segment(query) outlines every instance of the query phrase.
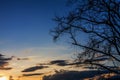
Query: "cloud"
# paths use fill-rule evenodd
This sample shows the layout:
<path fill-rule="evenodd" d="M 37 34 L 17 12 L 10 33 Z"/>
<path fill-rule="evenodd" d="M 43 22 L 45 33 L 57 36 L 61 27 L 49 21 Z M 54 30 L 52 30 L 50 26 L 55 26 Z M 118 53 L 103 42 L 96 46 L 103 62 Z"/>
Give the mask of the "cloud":
<path fill-rule="evenodd" d="M 39 63 L 35 65 L 50 65 L 48 66 L 52 65 L 63 66 L 65 66 L 70 65 L 67 60 L 52 60 L 52 61 L 45 63 Z"/>
<path fill-rule="evenodd" d="M 41 75 L 45 73 L 34 73 L 32 74 L 23 74 L 23 76 L 32 76 Z"/>
<path fill-rule="evenodd" d="M 8 61 L 13 59 L 14 57 L 15 56 L 11 56 L 10 58 L 5 58 L 5 55 L 0 54 L 0 61 Z"/>
<path fill-rule="evenodd" d="M 1 56 L 5 56 L 6 55 L 0 54 L 0 58 Z"/>
<path fill-rule="evenodd" d="M 9 58 L 0 57 L 0 61 L 8 61 L 13 59 L 13 57 Z"/>
<path fill-rule="evenodd" d="M 51 65 L 55 64 L 59 66 L 67 66 L 68 64 L 67 60 L 54 60 L 49 62 L 51 63 L 49 64 L 53 64 Z"/>
<path fill-rule="evenodd" d="M 13 68 L 9 67 L 1 67 L 0 70 L 11 70 Z"/>
<path fill-rule="evenodd" d="M 5 58 L 5 55 L 0 54 L 0 69 L 3 70 L 10 70 L 10 68 L 4 68 L 9 65 L 9 61 L 13 59 L 13 56 L 9 58 Z"/>
<path fill-rule="evenodd" d="M 17 58 L 17 60 L 30 60 L 30 58 Z"/>
<path fill-rule="evenodd" d="M 31 72 L 41 69 L 48 68 L 48 66 L 33 66 L 35 67 L 31 67 L 23 70 L 22 72 Z"/>
<path fill-rule="evenodd" d="M 46 61 L 50 60 L 54 58 L 55 59 L 64 59 L 62 58 L 66 59 L 71 58 L 72 54 L 72 53 L 69 52 L 67 47 L 65 46 L 60 46 L 52 45 L 54 46 L 48 45 L 50 46 L 45 46 L 31 47 L 26 47 L 13 50 L 15 49 L 9 49 L 4 51 L 5 54 L 11 55 L 15 55 L 18 59 L 19 60 L 29 60 L 27 58 L 33 59 L 30 61 L 34 62 L 39 63 L 39 60 Z M 36 56 L 34 57 L 29 57 L 31 56 Z M 25 59 L 22 59 L 23 58 Z"/>
<path fill-rule="evenodd" d="M 51 65 L 64 66 L 71 66 L 69 65 L 73 66 L 71 65 L 76 65 L 78 64 L 72 61 L 71 62 L 68 60 L 51 60 L 50 62 L 44 63 L 39 63 L 35 65 L 47 65 L 51 66 Z"/>
<path fill-rule="evenodd" d="M 0 67 L 8 66 L 9 64 L 9 63 L 4 61 L 0 61 Z"/>
<path fill-rule="evenodd" d="M 110 73 L 107 71 L 99 71 L 98 73 L 97 69 L 95 72 L 95 70 L 91 71 L 93 70 L 89 71 L 67 71 L 61 70 L 63 71 L 59 71 L 55 74 L 46 76 L 43 77 L 43 80 L 62 80 L 60 79 L 67 80 L 84 80 L 86 78 L 92 78 L 92 77 L 106 73 Z"/>

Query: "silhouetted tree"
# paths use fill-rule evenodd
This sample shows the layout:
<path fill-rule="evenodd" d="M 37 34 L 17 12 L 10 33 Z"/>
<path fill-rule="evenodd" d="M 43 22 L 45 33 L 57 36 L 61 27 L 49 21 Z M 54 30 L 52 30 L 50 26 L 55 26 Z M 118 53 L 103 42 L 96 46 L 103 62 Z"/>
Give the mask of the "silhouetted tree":
<path fill-rule="evenodd" d="M 74 7 L 75 7 L 73 11 L 70 11 L 68 15 L 66 16 L 60 17 L 58 16 L 53 19 L 57 22 L 58 26 L 54 28 L 51 32 L 53 36 L 55 41 L 62 36 L 65 35 L 65 38 L 68 39 L 71 44 L 77 47 L 77 49 L 79 49 L 82 51 L 78 52 L 78 53 L 76 61 L 76 64 L 91 64 L 96 66 L 101 67 L 108 70 L 116 73 L 120 73 L 120 71 L 115 69 L 115 67 L 118 69 L 120 62 L 120 1 L 118 0 L 71 0 L 73 8 Z M 86 42 L 80 40 L 84 38 L 86 39 Z M 109 61 L 110 63 L 110 66 L 108 66 L 109 62 L 108 64 Z M 112 63 L 114 65 L 111 67 Z M 84 34 L 83 37 L 81 34 Z M 67 35 L 68 37 L 68 38 L 66 37 Z M 88 37 L 84 37 L 84 36 L 86 36 Z M 104 62 L 107 62 L 107 64 Z"/>

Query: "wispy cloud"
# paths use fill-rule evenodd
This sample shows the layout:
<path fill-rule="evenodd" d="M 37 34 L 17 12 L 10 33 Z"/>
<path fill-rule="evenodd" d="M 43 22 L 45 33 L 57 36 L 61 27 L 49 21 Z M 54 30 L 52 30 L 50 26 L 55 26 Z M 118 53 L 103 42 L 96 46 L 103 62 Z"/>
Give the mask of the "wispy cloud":
<path fill-rule="evenodd" d="M 26 69 L 25 69 L 21 72 L 31 72 L 42 69 L 47 68 L 49 67 L 47 66 L 33 66 L 35 67 L 30 67 Z"/>
<path fill-rule="evenodd" d="M 21 75 L 24 77 L 25 76 L 32 76 L 41 75 L 45 73 L 34 73 L 32 74 L 25 74 Z"/>
<path fill-rule="evenodd" d="M 30 58 L 26 57 L 28 58 L 17 58 L 17 60 L 30 60 Z"/>
<path fill-rule="evenodd" d="M 11 64 L 7 63 L 3 65 L 8 65 L 12 67 L 14 69 L 11 71 L 15 72 L 19 72 L 17 73 L 24 72 L 33 72 L 37 70 L 41 70 L 45 68 L 44 66 L 52 68 L 52 66 L 50 65 L 54 65 L 61 66 L 64 64 L 62 63 L 57 63 L 59 64 L 55 63 L 57 64 L 46 65 L 49 63 L 50 64 L 50 61 L 55 60 L 60 60 L 64 58 L 65 60 L 66 58 L 66 56 L 70 56 L 71 55 L 66 53 L 70 53 L 66 51 L 68 51 L 68 48 L 64 46 L 48 46 L 46 47 L 29 47 L 20 49 L 16 48 L 18 49 L 10 49 L 5 51 L 1 51 L 3 52 L 7 55 L 8 53 L 8 56 L 13 56 L 11 55 L 17 56 L 9 63 Z M 32 65 L 35 65 L 41 62 L 44 64 L 42 65 L 40 65 L 34 66 Z M 67 65 L 65 62 L 64 65 Z M 33 66 L 34 67 L 30 67 L 32 66 Z M 19 67 L 19 71 L 18 69 Z M 45 62 L 47 63 L 44 63 Z"/>
<path fill-rule="evenodd" d="M 13 50 L 15 49 L 11 49 L 4 51 L 3 51 L 6 55 L 10 56 L 14 55 L 14 56 L 18 57 L 18 60 L 28 60 L 28 58 L 32 61 L 38 63 L 38 61 L 42 60 L 43 61 L 54 59 L 58 59 L 65 58 L 63 59 L 71 58 L 72 54 L 72 52 L 71 54 L 68 48 L 69 47 L 61 46 L 45 46 L 47 47 L 43 46 L 45 47 L 30 47 L 19 49 L 17 49 Z"/>
<path fill-rule="evenodd" d="M 14 68 L 11 67 L 0 67 L 0 70 L 10 70 Z"/>
<path fill-rule="evenodd" d="M 54 61 L 50 61 L 51 66 L 52 65 L 55 64 L 59 66 L 67 66 L 68 64 L 67 60 L 52 60 Z"/>

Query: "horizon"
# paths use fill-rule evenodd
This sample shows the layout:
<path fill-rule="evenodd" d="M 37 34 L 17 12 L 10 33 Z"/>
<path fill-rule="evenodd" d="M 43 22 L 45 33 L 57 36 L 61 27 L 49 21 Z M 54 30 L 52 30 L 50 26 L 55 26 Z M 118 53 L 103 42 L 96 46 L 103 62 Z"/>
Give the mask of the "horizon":
<path fill-rule="evenodd" d="M 83 1 L 81 0 L 0 0 L 0 58 L 0 80 L 58 80 L 62 79 L 67 80 L 92 80 L 111 79 L 120 79 L 119 72 L 120 66 L 119 61 L 120 63 L 119 55 L 120 57 L 120 46 L 118 45 L 120 42 L 120 27 L 119 29 L 120 11 L 120 2 L 119 0 L 113 1 L 115 0 L 94 0 L 96 1 L 88 0 Z"/>
<path fill-rule="evenodd" d="M 25 72 L 21 72 L 25 69 L 36 66 L 38 64 L 42 63 L 47 62 L 47 63 L 53 60 L 57 60 L 66 59 L 64 60 L 70 59 L 73 53 L 67 49 L 70 49 L 63 43 L 54 43 L 52 39 L 52 37 L 49 33 L 52 28 L 55 27 L 55 22 L 52 20 L 55 16 L 56 15 L 66 14 L 67 10 L 68 12 L 68 8 L 66 5 L 66 0 L 51 0 L 53 1 L 45 0 L 0 0 L 0 23 L 1 21 L 0 28 L 0 50 L 0 54 L 6 55 L 3 57 L 9 58 L 11 59 L 5 67 L 0 70 L 0 75 L 7 76 L 13 76 L 15 77 L 23 75 Z M 47 71 L 45 72 L 41 69 L 42 70 L 36 70 L 35 72 L 33 71 L 32 73 L 38 73 L 41 71 L 47 73 Z M 50 69 L 48 72 L 51 71 Z M 29 72 L 26 72 L 27 73 L 29 74 Z"/>

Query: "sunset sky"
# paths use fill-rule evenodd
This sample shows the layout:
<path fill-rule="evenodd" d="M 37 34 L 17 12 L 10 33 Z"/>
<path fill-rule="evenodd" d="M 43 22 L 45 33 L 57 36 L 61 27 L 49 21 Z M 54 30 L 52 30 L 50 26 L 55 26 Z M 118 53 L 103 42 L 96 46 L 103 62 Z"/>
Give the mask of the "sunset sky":
<path fill-rule="evenodd" d="M 86 80 L 90 79 L 94 80 L 101 79 L 113 79 L 106 74 L 115 73 L 119 74 L 120 64 L 119 56 L 120 50 L 119 42 L 120 44 L 119 35 L 120 31 L 119 27 L 120 15 L 120 4 L 119 0 L 62 0 L 0 0 L 0 80 L 56 80 L 60 79 L 75 80 Z M 54 32 L 50 33 L 51 29 Z"/>
<path fill-rule="evenodd" d="M 37 65 L 41 63 L 47 63 L 51 60 L 70 59 L 72 55 L 72 52 L 68 49 L 72 48 L 65 45 L 67 44 L 61 43 L 63 42 L 54 43 L 52 39 L 52 37 L 49 33 L 50 29 L 53 29 L 56 25 L 54 21 L 51 19 L 53 19 L 55 15 L 63 15 L 68 13 L 65 13 L 69 10 L 67 6 L 66 5 L 66 0 L 0 0 L 0 53 L 7 56 L 8 57 L 15 56 L 9 61 L 9 65 L 6 67 L 10 67 L 13 69 L 7 70 L 0 70 L 0 75 L 15 75 L 20 76 L 25 73 L 22 72 L 22 71 L 27 68 L 36 66 Z M 30 72 L 33 73 L 44 73 L 49 74 L 49 70 L 50 71 L 58 67 L 59 66 L 53 66 L 50 68 L 48 68 L 44 70 L 40 71 Z"/>

